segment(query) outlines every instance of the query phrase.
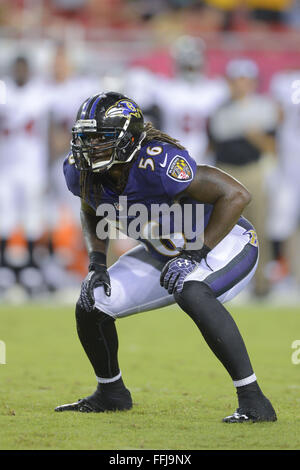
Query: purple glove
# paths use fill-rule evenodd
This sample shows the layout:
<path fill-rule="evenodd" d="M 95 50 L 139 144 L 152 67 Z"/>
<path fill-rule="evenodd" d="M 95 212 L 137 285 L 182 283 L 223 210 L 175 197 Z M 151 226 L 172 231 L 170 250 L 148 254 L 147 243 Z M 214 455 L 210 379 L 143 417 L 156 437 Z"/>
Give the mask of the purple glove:
<path fill-rule="evenodd" d="M 196 269 L 201 260 L 206 258 L 207 254 L 212 250 L 205 245 L 199 250 L 192 251 L 182 250 L 180 254 L 176 257 L 167 262 L 163 269 L 161 273 L 160 280 L 160 285 L 166 289 L 169 294 L 180 293 L 183 288 L 183 284 L 186 277 Z"/>
<path fill-rule="evenodd" d="M 181 292 L 183 287 L 183 283 L 185 279 L 197 266 L 197 262 L 187 259 L 183 258 L 179 256 L 167 262 L 163 269 L 161 274 L 160 281 L 161 286 L 168 290 L 169 295 L 175 292 Z"/>

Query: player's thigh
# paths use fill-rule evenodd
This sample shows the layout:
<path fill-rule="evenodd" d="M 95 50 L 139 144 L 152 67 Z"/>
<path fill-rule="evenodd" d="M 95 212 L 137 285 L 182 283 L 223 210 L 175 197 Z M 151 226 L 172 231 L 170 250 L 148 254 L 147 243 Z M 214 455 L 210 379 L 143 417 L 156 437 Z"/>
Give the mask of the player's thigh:
<path fill-rule="evenodd" d="M 160 286 L 160 275 L 164 263 L 158 261 L 149 255 L 143 246 L 137 246 L 120 257 L 118 261 L 109 268 L 109 273 L 111 281 L 111 297 L 105 295 L 103 287 L 97 287 L 94 292 L 95 298 L 95 306 L 105 313 L 115 318 L 123 317 L 141 312 L 163 307 L 174 303 L 174 299 L 173 295 L 169 295 L 165 289 Z"/>
<path fill-rule="evenodd" d="M 202 260 L 198 268 L 185 279 L 185 282 L 192 281 L 196 281 L 203 282 L 211 288 L 217 298 L 223 303 L 233 299 L 249 283 L 253 276 L 257 267 L 258 261 L 258 245 L 255 232 L 253 228 L 249 222 L 245 220 L 242 226 L 235 226 L 231 232 L 209 253 L 206 261 Z"/>

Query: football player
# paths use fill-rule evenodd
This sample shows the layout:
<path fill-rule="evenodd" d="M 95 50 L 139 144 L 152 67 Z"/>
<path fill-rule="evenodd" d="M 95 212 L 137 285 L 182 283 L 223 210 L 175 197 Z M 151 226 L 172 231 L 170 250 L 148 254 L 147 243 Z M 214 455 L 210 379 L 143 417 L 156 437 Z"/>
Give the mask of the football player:
<path fill-rule="evenodd" d="M 45 218 L 44 209 L 47 184 L 48 154 L 48 100 L 47 89 L 42 79 L 34 76 L 29 60 L 26 56 L 19 56 L 14 59 L 11 68 L 11 75 L 5 78 L 7 95 L 6 104 L 0 107 L 0 235 L 1 242 L 0 249 L 0 266 L 6 269 L 14 269 L 17 273 L 18 279 L 29 293 L 39 292 L 43 284 L 43 280 L 34 255 L 35 248 L 45 229 Z M 8 243 L 14 232 L 21 226 L 23 230 L 27 249 L 27 259 L 10 259 Z"/>
<path fill-rule="evenodd" d="M 300 94 L 300 68 L 281 71 L 273 75 L 270 85 L 270 91 L 282 110 L 282 120 L 277 134 L 278 150 L 279 157 L 277 166 L 271 176 L 269 185 L 270 189 L 270 204 L 268 225 L 267 226 L 270 237 L 278 242 L 281 254 L 286 256 L 292 277 L 296 282 L 296 291 L 298 294 L 300 285 L 299 250 L 299 236 L 300 206 L 300 189 L 299 185 L 300 169 L 300 161 L 299 157 L 300 147 L 298 136 L 298 132 L 300 120 L 299 98 Z"/>
<path fill-rule="evenodd" d="M 276 414 L 272 405 L 260 389 L 243 340 L 235 322 L 223 304 L 237 295 L 253 276 L 258 262 L 258 246 L 254 227 L 240 215 L 251 198 L 244 186 L 224 172 L 209 166 L 198 166 L 179 142 L 153 127 L 151 123 L 145 123 L 139 106 L 132 100 L 118 93 L 110 92 L 91 96 L 80 107 L 72 134 L 72 151 L 64 162 L 64 173 L 69 190 L 81 199 L 81 221 L 90 261 L 88 274 L 82 283 L 79 299 L 76 305 L 76 320 L 79 339 L 93 367 L 98 384 L 93 394 L 74 403 L 58 406 L 55 411 L 103 412 L 107 410 L 129 410 L 132 406 L 131 394 L 124 384 L 118 361 L 118 337 L 115 322 L 119 318 L 177 303 L 195 322 L 212 351 L 225 367 L 232 379 L 237 391 L 238 409 L 222 421 L 229 423 L 252 421 L 276 421 Z M 121 256 L 115 264 L 107 269 L 106 258 L 107 240 L 100 213 L 104 207 L 110 219 L 115 208 L 117 228 L 129 232 L 130 222 L 139 223 L 136 209 L 137 203 L 147 211 L 149 218 L 138 233 L 140 245 Z M 204 231 L 197 233 L 195 243 L 187 241 L 192 237 L 171 224 L 169 236 L 159 236 L 161 220 L 151 221 L 153 205 L 160 204 L 170 207 L 176 201 L 182 209 L 182 220 L 186 211 L 202 206 L 204 210 Z M 190 217 L 195 221 L 195 210 L 190 210 Z M 197 245 L 201 235 L 205 243 Z M 126 203 L 127 211 L 120 207 Z"/>
<path fill-rule="evenodd" d="M 152 91 L 153 99 L 160 111 L 160 129 L 172 136 L 174 136 L 188 149 L 191 156 L 199 164 L 212 163 L 212 157 L 209 153 L 207 131 L 207 121 L 214 111 L 229 98 L 229 89 L 225 81 L 221 78 L 209 78 L 206 74 L 206 59 L 205 44 L 201 39 L 188 36 L 182 36 L 177 39 L 171 49 L 171 54 L 174 65 L 174 76 L 170 78 L 162 77 L 155 86 L 156 90 Z"/>

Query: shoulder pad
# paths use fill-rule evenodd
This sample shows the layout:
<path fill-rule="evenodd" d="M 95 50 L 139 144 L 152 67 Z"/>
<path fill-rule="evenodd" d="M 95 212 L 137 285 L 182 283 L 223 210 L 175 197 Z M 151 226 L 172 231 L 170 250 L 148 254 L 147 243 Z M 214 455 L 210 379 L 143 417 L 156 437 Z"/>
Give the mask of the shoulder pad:
<path fill-rule="evenodd" d="M 164 160 L 160 165 L 160 174 L 163 186 L 168 195 L 174 196 L 185 189 L 193 179 L 195 174 L 197 165 L 194 159 L 189 154 L 187 150 L 183 150 L 169 144 L 166 149 Z"/>
<path fill-rule="evenodd" d="M 168 195 L 172 196 L 184 190 L 186 186 L 188 186 L 193 179 L 196 168 L 196 162 L 192 159 L 187 151 L 179 148 L 171 144 L 157 141 L 153 141 L 143 147 L 139 157 L 138 167 L 147 170 L 148 176 L 152 177 L 154 175 L 158 176 L 164 188 Z"/>

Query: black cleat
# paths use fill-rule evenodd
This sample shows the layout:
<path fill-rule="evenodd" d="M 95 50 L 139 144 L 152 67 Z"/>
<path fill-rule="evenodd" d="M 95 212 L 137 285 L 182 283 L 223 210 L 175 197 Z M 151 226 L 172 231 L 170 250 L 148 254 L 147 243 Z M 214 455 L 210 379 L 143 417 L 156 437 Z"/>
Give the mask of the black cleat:
<path fill-rule="evenodd" d="M 265 396 L 263 401 L 257 404 L 257 407 L 249 408 L 243 408 L 241 407 L 236 410 L 232 415 L 225 417 L 222 421 L 226 423 L 236 423 L 253 422 L 251 423 L 260 422 L 273 422 L 277 420 L 277 416 L 273 407 L 269 400 Z"/>
<path fill-rule="evenodd" d="M 68 411 L 75 411 L 84 413 L 88 413 L 92 412 L 96 413 L 108 411 L 115 411 L 128 410 L 132 408 L 132 399 L 129 390 L 125 389 L 122 393 L 115 394 L 111 394 L 106 396 L 102 393 L 97 390 L 94 394 L 88 397 L 81 399 L 74 403 L 62 405 L 55 408 L 55 411 L 59 412 Z"/>
<path fill-rule="evenodd" d="M 75 411 L 87 413 L 92 412 L 100 412 L 101 410 L 96 409 L 96 407 L 91 405 L 89 402 L 84 399 L 78 399 L 78 401 L 71 404 L 67 404 L 59 406 L 55 408 L 55 411 L 59 412 L 66 411 Z"/>

